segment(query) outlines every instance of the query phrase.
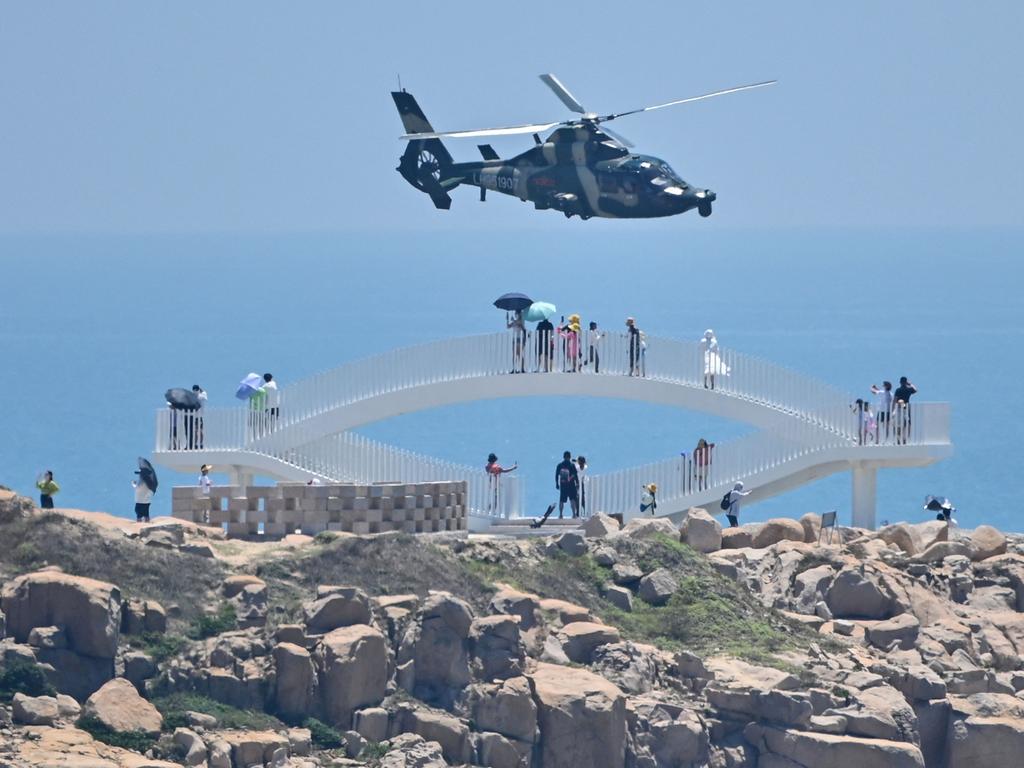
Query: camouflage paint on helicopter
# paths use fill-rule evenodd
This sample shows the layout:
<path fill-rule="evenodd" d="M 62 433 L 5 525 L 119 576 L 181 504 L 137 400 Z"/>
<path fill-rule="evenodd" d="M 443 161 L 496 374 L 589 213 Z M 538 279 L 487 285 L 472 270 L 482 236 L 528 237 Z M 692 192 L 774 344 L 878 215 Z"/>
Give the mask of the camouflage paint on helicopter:
<path fill-rule="evenodd" d="M 686 183 L 665 161 L 655 157 L 630 153 L 630 142 L 600 127 L 601 123 L 621 116 L 774 83 L 770 81 L 606 116 L 587 113 L 556 78 L 548 74 L 541 77 L 570 108 L 584 116 L 570 121 L 465 131 L 435 132 L 412 95 L 403 90 L 392 93 L 409 141 L 397 171 L 412 185 L 429 195 L 437 208 L 447 209 L 451 206 L 450 190 L 462 184 L 480 187 L 480 199 L 485 200 L 487 190 L 510 195 L 534 203 L 535 209 L 555 209 L 569 217 L 646 218 L 669 216 L 697 209 L 701 216 L 710 216 L 716 195 L 711 190 L 696 188 Z M 440 138 L 514 134 L 532 132 L 536 146 L 512 158 L 501 159 L 489 145 L 479 145 L 483 161 L 455 163 Z M 558 126 L 544 141 L 538 132 Z"/>

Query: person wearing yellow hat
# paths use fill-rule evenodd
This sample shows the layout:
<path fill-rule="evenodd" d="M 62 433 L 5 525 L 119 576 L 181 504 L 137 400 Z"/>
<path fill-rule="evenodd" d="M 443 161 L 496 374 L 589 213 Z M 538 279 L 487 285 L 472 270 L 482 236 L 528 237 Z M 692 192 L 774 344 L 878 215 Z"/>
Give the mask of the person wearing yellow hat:
<path fill-rule="evenodd" d="M 569 370 L 577 373 L 579 364 L 579 355 L 580 319 L 578 314 L 569 315 L 568 322 L 558 328 L 558 333 L 564 340 L 563 348 L 565 355 L 565 360 L 569 365 Z"/>
<path fill-rule="evenodd" d="M 657 485 L 653 482 L 643 487 L 643 491 L 640 508 L 641 514 L 649 510 L 651 515 L 654 515 L 657 505 L 656 499 Z"/>

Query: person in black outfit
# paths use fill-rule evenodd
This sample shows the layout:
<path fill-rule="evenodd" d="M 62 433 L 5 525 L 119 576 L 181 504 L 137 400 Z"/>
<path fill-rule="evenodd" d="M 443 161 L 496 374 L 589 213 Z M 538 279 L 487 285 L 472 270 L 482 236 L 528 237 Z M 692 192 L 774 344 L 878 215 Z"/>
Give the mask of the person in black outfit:
<path fill-rule="evenodd" d="M 553 363 L 553 339 L 554 327 L 550 320 L 546 318 L 539 322 L 536 328 L 537 335 L 538 355 L 538 362 L 539 370 L 546 372 L 551 372 Z"/>
<path fill-rule="evenodd" d="M 571 452 L 565 451 L 563 455 L 563 461 L 556 466 L 555 475 L 556 487 L 559 491 L 559 519 L 563 518 L 564 503 L 569 500 L 574 518 L 579 517 L 578 484 L 578 472 L 571 458 Z"/>
<path fill-rule="evenodd" d="M 899 379 L 900 386 L 894 391 L 894 415 L 895 427 L 899 443 L 906 444 L 911 428 L 911 418 L 910 401 L 912 396 L 918 392 L 917 388 L 904 376 Z"/>
<path fill-rule="evenodd" d="M 629 376 L 638 376 L 642 375 L 640 366 L 641 346 L 640 332 L 633 317 L 627 317 L 626 322 L 628 337 Z"/>

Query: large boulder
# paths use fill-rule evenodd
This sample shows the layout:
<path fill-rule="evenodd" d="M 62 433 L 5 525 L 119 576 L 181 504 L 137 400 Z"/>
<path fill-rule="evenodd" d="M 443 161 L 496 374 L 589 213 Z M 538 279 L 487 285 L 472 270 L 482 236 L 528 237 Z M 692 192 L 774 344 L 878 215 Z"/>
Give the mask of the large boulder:
<path fill-rule="evenodd" d="M 315 672 L 312 657 L 307 649 L 290 643 L 280 643 L 274 649 L 273 653 L 276 676 L 275 709 L 284 720 L 299 722 L 310 714 L 314 705 Z"/>
<path fill-rule="evenodd" d="M 891 617 L 896 611 L 893 597 L 876 582 L 868 573 L 857 567 L 849 567 L 843 569 L 834 579 L 826 595 L 826 602 L 833 615 L 838 618 L 886 619 Z"/>
<path fill-rule="evenodd" d="M 695 712 L 685 708 L 667 704 L 661 701 L 641 698 L 629 701 L 629 707 L 639 723 L 634 737 L 639 746 L 651 754 L 658 768 L 666 768 L 678 766 L 707 765 L 708 733 L 703 723 Z"/>
<path fill-rule="evenodd" d="M 315 651 L 315 661 L 318 672 L 319 687 L 323 710 L 333 725 L 346 730 L 351 727 L 353 710 L 377 704 L 384 698 L 389 674 L 388 642 L 380 631 L 367 625 L 354 625 L 334 630 L 322 638 Z"/>
<path fill-rule="evenodd" d="M 821 536 L 821 516 L 813 513 L 805 513 L 799 520 L 804 532 L 804 542 L 807 543 L 817 544 Z"/>
<path fill-rule="evenodd" d="M 667 568 L 659 568 L 643 577 L 640 582 L 638 593 L 641 599 L 652 605 L 659 606 L 666 604 L 679 587 L 679 583 L 675 576 Z"/>
<path fill-rule="evenodd" d="M 573 662 L 585 664 L 589 663 L 595 649 L 602 645 L 620 642 L 619 631 L 614 627 L 602 624 L 590 622 L 574 622 L 564 626 L 558 633 L 558 638 L 567 657 Z"/>
<path fill-rule="evenodd" d="M 755 529 L 744 527 L 729 527 L 722 530 L 722 549 L 737 549 L 748 548 L 752 546 Z"/>
<path fill-rule="evenodd" d="M 949 537 L 949 525 L 944 521 L 931 520 L 922 523 L 912 524 L 907 526 L 914 541 L 914 548 L 917 554 L 923 552 L 934 543 L 941 541 L 947 541 Z"/>
<path fill-rule="evenodd" d="M 1019 764 L 1024 750 L 1024 703 L 1019 698 L 998 694 L 978 694 L 965 697 L 951 697 L 952 709 L 945 747 L 947 758 L 947 768 L 972 768 L 976 766 L 1007 766 Z"/>
<path fill-rule="evenodd" d="M 219 737 L 225 741 L 229 747 L 232 762 L 235 768 L 272 764 L 276 753 L 283 749 L 287 751 L 288 745 L 288 740 L 286 736 L 270 731 L 260 731 L 246 730 L 244 731 L 226 731 L 218 733 Z"/>
<path fill-rule="evenodd" d="M 920 622 L 912 614 L 904 613 L 866 628 L 866 638 L 871 645 L 883 650 L 889 650 L 894 642 L 900 648 L 906 650 L 914 647 L 920 628 Z"/>
<path fill-rule="evenodd" d="M 361 589 L 354 587 L 334 587 L 332 592 L 304 607 L 304 618 L 308 634 L 325 634 L 335 629 L 356 624 L 369 624 L 371 619 L 370 601 L 366 593 Z"/>
<path fill-rule="evenodd" d="M 706 553 L 713 552 L 721 549 L 722 541 L 722 525 L 703 508 L 691 508 L 684 519 L 680 531 L 680 540 L 699 552 Z"/>
<path fill-rule="evenodd" d="M 469 764 L 473 758 L 473 748 L 469 727 L 457 718 L 445 713 L 416 708 L 410 705 L 403 705 L 396 715 L 398 731 L 408 733 L 415 733 L 430 742 L 436 742 L 441 745 L 443 755 L 450 764 Z"/>
<path fill-rule="evenodd" d="M 450 703 L 456 691 L 466 686 L 471 679 L 469 663 L 469 635 L 473 618 L 472 611 L 467 603 L 447 593 L 438 592 L 427 598 L 420 609 L 417 621 L 411 623 L 403 637 L 398 656 L 398 664 L 405 665 L 412 661 L 414 695 L 428 702 L 444 705 Z"/>
<path fill-rule="evenodd" d="M 974 530 L 970 538 L 971 560 L 979 561 L 1007 553 L 1006 537 L 997 529 L 991 526 L 981 525 Z"/>
<path fill-rule="evenodd" d="M 582 527 L 584 536 L 588 538 L 605 538 L 610 535 L 619 531 L 621 526 L 618 520 L 602 513 L 598 513 L 588 518 L 587 518 Z"/>
<path fill-rule="evenodd" d="M 524 677 L 516 677 L 493 684 L 477 685 L 470 692 L 471 707 L 475 726 L 481 730 L 495 732 L 515 741 L 532 744 L 538 740 L 537 719 L 537 706 L 533 697 L 529 681 Z"/>
<path fill-rule="evenodd" d="M 83 709 L 83 716 L 96 719 L 109 730 L 120 733 L 139 732 L 154 736 L 160 733 L 163 722 L 162 715 L 152 704 L 140 696 L 134 685 L 122 678 L 117 678 L 106 683 L 87 700 Z"/>
<path fill-rule="evenodd" d="M 401 734 L 390 741 L 388 751 L 381 760 L 379 768 L 449 768 L 444 758 L 440 744 L 434 741 L 427 741 L 417 734 L 408 733 Z"/>
<path fill-rule="evenodd" d="M 913 744 L 888 740 L 862 738 L 771 727 L 756 723 L 749 723 L 743 731 L 745 737 L 760 753 L 758 765 L 785 768 L 903 768 L 924 768 L 925 764 L 921 750 Z"/>
<path fill-rule="evenodd" d="M 21 693 L 16 693 L 12 700 L 12 713 L 14 722 L 21 725 L 52 726 L 61 716 L 56 697 L 48 696 L 31 697 Z"/>
<path fill-rule="evenodd" d="M 918 551 L 916 538 L 912 532 L 911 527 L 904 523 L 898 523 L 881 528 L 877 533 L 877 537 L 889 545 L 895 545 L 908 555 L 916 555 Z"/>
<path fill-rule="evenodd" d="M 535 595 L 514 590 L 509 588 L 498 590 L 492 598 L 489 605 L 489 612 L 497 614 L 509 614 L 517 616 L 521 629 L 528 630 L 534 627 L 538 622 L 539 598 Z"/>
<path fill-rule="evenodd" d="M 778 518 L 769 520 L 762 525 L 753 538 L 752 544 L 753 548 L 764 548 L 783 541 L 803 542 L 805 537 L 804 528 L 798 521 L 787 518 Z"/>
<path fill-rule="evenodd" d="M 483 680 L 502 679 L 521 675 L 525 666 L 525 648 L 520 636 L 518 617 L 498 614 L 491 616 L 474 619 L 470 629 L 470 652 L 472 656 L 472 666 L 476 677 Z"/>
<path fill-rule="evenodd" d="M 971 547 L 968 543 L 960 541 L 937 541 L 915 556 L 914 560 L 923 563 L 938 563 L 949 557 L 959 556 L 970 557 L 972 553 Z"/>
<path fill-rule="evenodd" d="M 112 584 L 91 579 L 68 575 L 57 571 L 41 571 L 16 578 L 5 585 L 0 600 L 6 619 L 6 633 L 21 643 L 27 642 L 31 630 L 36 627 L 61 626 L 65 628 L 69 648 L 78 654 L 103 659 L 113 659 L 117 650 L 121 621 L 121 591 Z"/>
<path fill-rule="evenodd" d="M 631 540 L 644 540 L 663 535 L 674 539 L 678 535 L 673 523 L 665 518 L 639 517 L 631 520 L 619 531 L 618 535 Z"/>
<path fill-rule="evenodd" d="M 543 735 L 540 747 L 540 764 L 547 768 L 622 768 L 625 759 L 626 725 L 625 695 L 618 688 L 603 678 L 582 669 L 539 663 L 531 676 L 535 693 L 540 731 Z"/>

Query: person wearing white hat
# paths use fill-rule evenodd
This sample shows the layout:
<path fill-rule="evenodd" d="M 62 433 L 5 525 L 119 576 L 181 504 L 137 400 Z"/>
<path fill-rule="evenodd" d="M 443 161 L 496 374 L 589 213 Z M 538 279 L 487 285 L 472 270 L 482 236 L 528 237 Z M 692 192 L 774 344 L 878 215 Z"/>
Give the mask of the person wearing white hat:
<path fill-rule="evenodd" d="M 713 390 L 715 386 L 715 376 L 719 374 L 728 376 L 729 368 L 724 364 L 719 355 L 717 339 L 712 329 L 707 329 L 700 341 L 703 350 L 704 366 L 704 388 Z"/>
<path fill-rule="evenodd" d="M 743 491 L 743 482 L 737 482 L 732 490 L 727 493 L 723 499 L 722 504 L 731 527 L 738 527 L 738 518 L 740 506 L 740 500 L 751 493 L 751 491 Z"/>

